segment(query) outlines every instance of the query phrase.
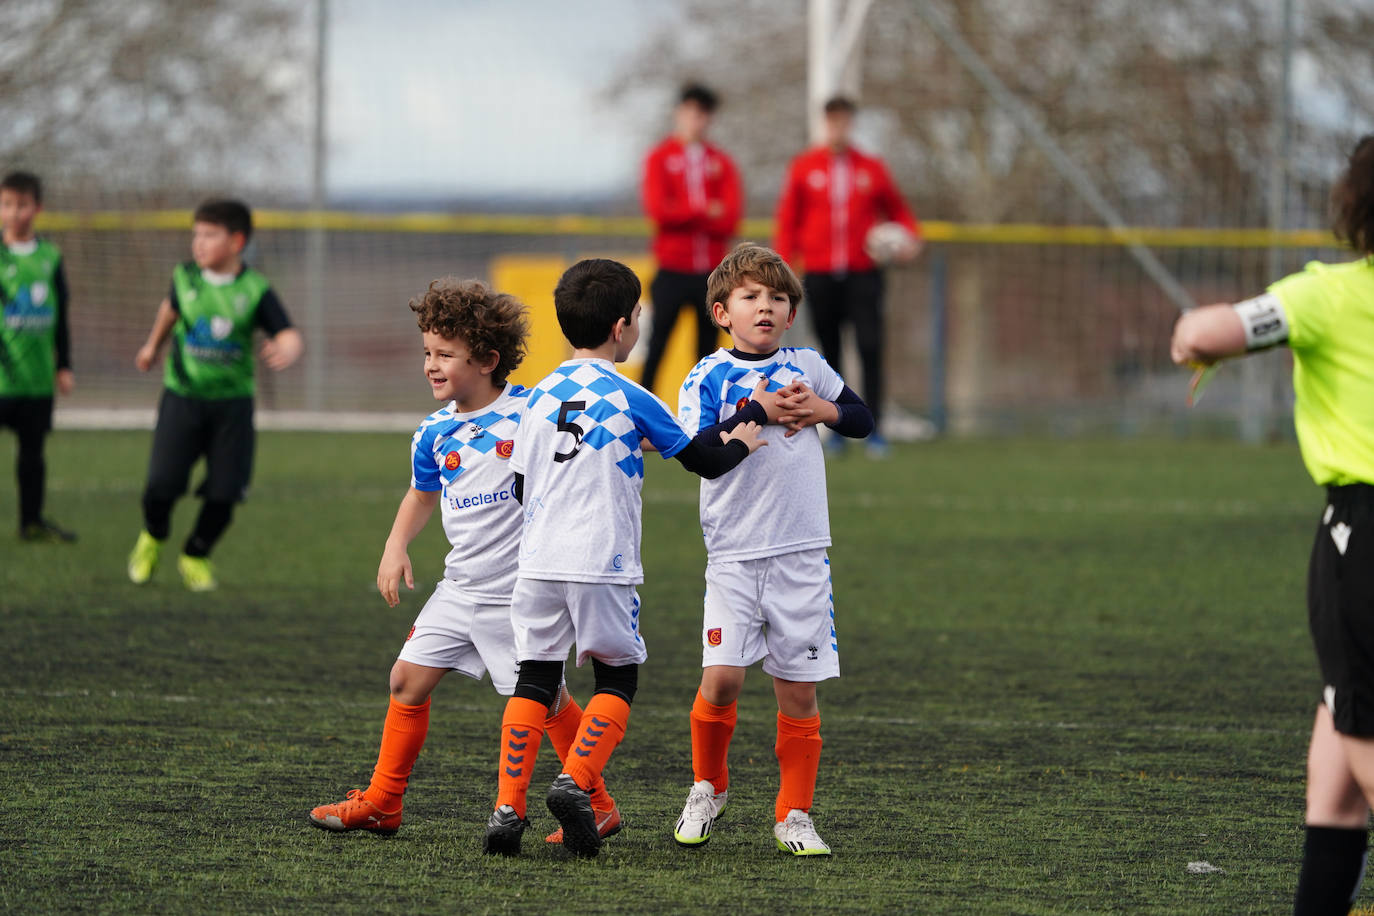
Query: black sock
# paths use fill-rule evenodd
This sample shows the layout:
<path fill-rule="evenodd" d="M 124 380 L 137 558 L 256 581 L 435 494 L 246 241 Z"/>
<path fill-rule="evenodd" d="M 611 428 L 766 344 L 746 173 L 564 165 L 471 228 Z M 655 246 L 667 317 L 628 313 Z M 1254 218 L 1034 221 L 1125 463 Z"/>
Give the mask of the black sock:
<path fill-rule="evenodd" d="M 144 527 L 153 538 L 161 541 L 168 537 L 170 530 L 170 521 L 173 504 L 172 500 L 157 499 L 145 494 L 143 501 Z"/>
<path fill-rule="evenodd" d="M 38 523 L 41 519 L 45 485 L 45 462 L 41 449 L 35 454 L 25 450 L 20 451 L 16 464 L 16 474 L 18 482 L 20 515 L 20 528 Z"/>
<path fill-rule="evenodd" d="M 1294 904 L 1294 916 L 1324 916 L 1328 914 L 1348 914 L 1362 882 L 1367 856 L 1367 829 L 1307 826 L 1304 847 L 1303 863 Z"/>
<path fill-rule="evenodd" d="M 234 506 L 232 502 L 211 501 L 207 499 L 203 504 L 195 528 L 185 544 L 184 552 L 189 557 L 207 557 L 217 541 L 228 526 L 231 520 Z"/>

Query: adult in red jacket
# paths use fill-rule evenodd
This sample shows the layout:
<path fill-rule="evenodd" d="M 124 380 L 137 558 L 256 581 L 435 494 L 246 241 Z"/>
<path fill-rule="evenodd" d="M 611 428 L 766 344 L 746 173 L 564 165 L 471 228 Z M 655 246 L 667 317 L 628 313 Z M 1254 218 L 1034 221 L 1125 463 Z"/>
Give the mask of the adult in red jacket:
<path fill-rule="evenodd" d="M 698 357 L 703 357 L 714 350 L 718 334 L 705 301 L 708 275 L 723 258 L 740 219 L 742 195 L 738 170 L 728 155 L 704 139 L 719 101 L 715 93 L 701 84 L 684 87 L 674 112 L 674 132 L 649 153 L 644 165 L 643 198 L 645 211 L 654 225 L 653 250 L 658 269 L 649 290 L 652 307 L 652 326 L 641 383 L 651 390 L 670 335 L 683 306 L 691 306 L 697 319 Z"/>
<path fill-rule="evenodd" d="M 883 272 L 864 248 L 867 234 L 877 224 L 890 221 L 902 224 L 911 232 L 911 240 L 897 255 L 897 260 L 911 260 L 920 250 L 920 225 L 899 192 L 881 160 L 856 150 L 849 142 L 856 105 L 845 97 L 834 97 L 825 104 L 824 144 L 805 151 L 792 160 L 777 207 L 775 249 L 791 263 L 804 267 L 805 298 L 823 356 L 837 371 L 841 371 L 841 328 L 846 321 L 852 323 L 863 372 L 863 397 L 878 422 L 884 401 L 883 362 Z M 868 439 L 870 454 L 883 455 L 887 446 L 878 429 Z"/>

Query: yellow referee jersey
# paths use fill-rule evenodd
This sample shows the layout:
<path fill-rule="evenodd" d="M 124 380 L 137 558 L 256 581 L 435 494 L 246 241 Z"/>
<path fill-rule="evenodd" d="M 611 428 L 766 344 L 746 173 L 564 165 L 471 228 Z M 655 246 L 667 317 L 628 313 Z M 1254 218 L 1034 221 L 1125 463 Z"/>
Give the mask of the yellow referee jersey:
<path fill-rule="evenodd" d="M 1268 290 L 1280 300 L 1289 326 L 1288 342 L 1294 355 L 1295 427 L 1304 463 L 1317 484 L 1374 483 L 1374 260 L 1368 258 L 1335 266 L 1312 261 L 1302 270 L 1274 283 Z"/>

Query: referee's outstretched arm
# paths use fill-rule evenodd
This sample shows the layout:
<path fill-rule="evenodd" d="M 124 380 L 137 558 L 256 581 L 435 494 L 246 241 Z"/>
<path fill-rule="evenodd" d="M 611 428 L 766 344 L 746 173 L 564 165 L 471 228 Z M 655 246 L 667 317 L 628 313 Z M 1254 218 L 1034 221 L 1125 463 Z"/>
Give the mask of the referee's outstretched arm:
<path fill-rule="evenodd" d="M 1171 358 L 1176 365 L 1210 364 L 1225 358 L 1247 353 L 1247 340 L 1242 319 L 1233 306 L 1226 304 L 1214 304 L 1193 309 L 1183 314 L 1175 325 L 1171 343 Z"/>

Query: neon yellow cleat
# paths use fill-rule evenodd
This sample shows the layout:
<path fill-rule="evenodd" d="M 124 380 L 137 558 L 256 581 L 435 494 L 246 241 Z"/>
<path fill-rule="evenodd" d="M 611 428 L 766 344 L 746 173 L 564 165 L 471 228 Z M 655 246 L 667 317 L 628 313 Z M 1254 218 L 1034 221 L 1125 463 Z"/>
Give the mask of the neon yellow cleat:
<path fill-rule="evenodd" d="M 128 558 L 127 567 L 128 576 L 134 584 L 144 584 L 149 581 L 158 564 L 163 541 L 157 540 L 146 531 L 141 531 L 135 545 Z"/>
<path fill-rule="evenodd" d="M 182 553 L 178 560 L 178 568 L 186 588 L 194 592 L 202 592 L 214 590 L 217 586 L 212 565 L 208 558 L 202 557 L 192 557 Z"/>

